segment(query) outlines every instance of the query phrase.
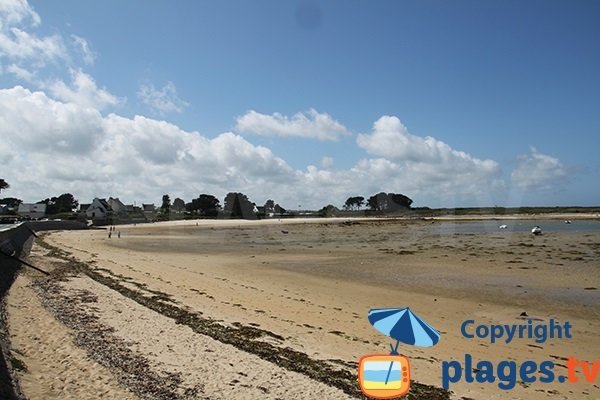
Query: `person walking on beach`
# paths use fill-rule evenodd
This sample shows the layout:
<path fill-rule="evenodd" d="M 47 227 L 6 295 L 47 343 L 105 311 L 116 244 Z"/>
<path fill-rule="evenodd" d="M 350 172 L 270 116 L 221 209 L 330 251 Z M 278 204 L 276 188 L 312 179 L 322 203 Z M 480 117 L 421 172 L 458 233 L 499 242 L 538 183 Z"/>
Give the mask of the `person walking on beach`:
<path fill-rule="evenodd" d="M 121 235 L 120 231 L 118 231 L 117 233 L 119 240 L 121 236 Z"/>
<path fill-rule="evenodd" d="M 112 232 L 109 230 L 108 237 L 110 240 Z"/>

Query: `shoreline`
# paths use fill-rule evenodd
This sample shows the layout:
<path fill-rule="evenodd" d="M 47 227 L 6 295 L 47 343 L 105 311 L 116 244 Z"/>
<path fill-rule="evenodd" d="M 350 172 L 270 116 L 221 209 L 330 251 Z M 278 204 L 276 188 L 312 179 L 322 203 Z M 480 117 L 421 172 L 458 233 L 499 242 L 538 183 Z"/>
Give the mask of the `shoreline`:
<path fill-rule="evenodd" d="M 430 217 L 426 217 L 427 219 L 448 220 L 494 220 L 492 221 L 501 220 L 600 220 L 600 214 L 596 213 L 539 213 L 535 214 L 509 214 L 503 215 L 495 214 L 483 215 L 479 216 L 475 215 L 455 215 Z"/>
<path fill-rule="evenodd" d="M 600 214 L 590 213 L 540 213 L 538 214 L 512 214 L 500 215 L 496 214 L 476 215 L 450 215 L 428 216 L 381 216 L 317 217 L 279 218 L 271 218 L 251 220 L 247 219 L 211 219 L 207 218 L 174 220 L 131 224 L 122 224 L 114 226 L 128 228 L 142 226 L 190 226 L 194 225 L 212 227 L 227 227 L 257 225 L 285 224 L 289 225 L 298 224 L 328 224 L 362 222 L 374 222 L 421 221 L 446 221 L 450 222 L 475 221 L 530 220 L 569 221 L 600 221 Z M 104 229 L 104 226 L 100 226 L 96 229 Z"/>

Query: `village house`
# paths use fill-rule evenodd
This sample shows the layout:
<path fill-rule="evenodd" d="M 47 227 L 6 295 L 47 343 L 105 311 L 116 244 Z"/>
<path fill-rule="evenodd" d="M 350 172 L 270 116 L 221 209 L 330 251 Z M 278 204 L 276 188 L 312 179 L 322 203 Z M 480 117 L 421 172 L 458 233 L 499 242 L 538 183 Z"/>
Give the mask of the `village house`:
<path fill-rule="evenodd" d="M 147 213 L 152 214 L 156 211 L 156 208 L 154 204 L 153 203 L 151 204 L 142 204 L 142 209 L 145 214 Z"/>
<path fill-rule="evenodd" d="M 120 201 L 119 198 L 114 198 L 110 197 L 107 202 L 110 207 L 115 215 L 126 215 L 128 210 L 127 211 L 127 206 Z"/>
<path fill-rule="evenodd" d="M 114 213 L 111 207 L 105 199 L 95 198 L 90 205 L 86 210 L 86 214 L 88 218 L 105 218 L 110 216 Z"/>
<path fill-rule="evenodd" d="M 134 204 L 128 204 L 130 205 L 126 205 L 126 208 L 128 213 L 141 212 L 142 210 L 142 208 L 141 207 Z"/>

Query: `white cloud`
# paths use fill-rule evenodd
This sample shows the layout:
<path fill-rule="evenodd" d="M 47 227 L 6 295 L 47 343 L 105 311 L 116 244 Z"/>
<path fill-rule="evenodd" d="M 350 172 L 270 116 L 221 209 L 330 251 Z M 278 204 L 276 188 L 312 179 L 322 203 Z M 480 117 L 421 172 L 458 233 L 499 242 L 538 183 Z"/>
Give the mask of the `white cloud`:
<path fill-rule="evenodd" d="M 241 191 L 259 204 L 270 198 L 291 209 L 302 203 L 303 209 L 319 208 L 328 203 L 340 205 L 350 195 L 370 196 L 380 191 L 403 193 L 414 199 L 451 193 L 470 199 L 482 191 L 483 178 L 495 178 L 494 169 L 482 172 L 471 159 L 469 168 L 462 165 L 447 168 L 451 171 L 445 172 L 443 163 L 394 160 L 382 157 L 360 160 L 352 169 L 334 170 L 331 158 L 323 158 L 323 169 L 310 165 L 304 170 L 295 170 L 266 147 L 254 145 L 237 134 L 226 132 L 210 139 L 196 132 L 188 132 L 170 123 L 141 116 L 128 118 L 114 114 L 103 116 L 98 110 L 80 102 L 56 101 L 43 92 L 33 92 L 18 86 L 10 89 L 0 89 L 0 155 L 6 180 L 12 184 L 11 194 L 29 201 L 69 191 L 82 201 L 89 201 L 96 196 L 118 196 L 126 201 L 159 201 L 162 194 L 168 193 L 188 200 L 202 193 L 211 193 L 222 199 L 228 191 Z"/>
<path fill-rule="evenodd" d="M 569 175 L 568 168 L 558 159 L 549 155 L 540 153 L 536 148 L 531 147 L 531 154 L 520 156 L 517 166 L 511 175 L 511 180 L 514 185 L 521 189 L 550 189 L 555 188 L 565 182 Z"/>
<path fill-rule="evenodd" d="M 41 23 L 41 19 L 26 0 L 0 0 L 0 64 L 4 61 L 7 67 L 0 69 L 0 73 L 10 73 L 18 80 L 37 88 L 47 90 L 58 99 L 100 109 L 117 104 L 122 101 L 110 93 L 104 88 L 98 88 L 93 78 L 78 68 L 73 67 L 74 51 L 79 52 L 85 64 L 93 64 L 95 56 L 86 39 L 76 35 L 71 35 L 71 46 L 66 47 L 62 36 L 58 34 L 47 36 L 37 34 L 36 29 Z M 69 71 L 72 81 L 69 85 L 56 76 L 57 72 L 61 75 Z"/>
<path fill-rule="evenodd" d="M 56 81 L 49 86 L 49 90 L 53 96 L 62 101 L 74 103 L 81 106 L 94 108 L 103 109 L 109 106 L 113 106 L 117 105 L 123 101 L 104 88 L 98 88 L 93 78 L 80 70 L 71 70 L 71 86 L 69 86 L 62 81 Z"/>
<path fill-rule="evenodd" d="M 19 79 L 28 82 L 33 82 L 35 78 L 35 73 L 32 72 L 15 64 L 11 64 L 6 68 L 7 72 L 9 72 L 16 76 Z"/>
<path fill-rule="evenodd" d="M 153 112 L 163 115 L 172 112 L 182 113 L 189 104 L 180 98 L 178 97 L 175 85 L 170 81 L 161 89 L 157 89 L 151 84 L 143 84 L 138 91 L 138 98 L 145 104 L 150 107 Z"/>
<path fill-rule="evenodd" d="M 102 111 L 124 101 L 98 85 L 92 76 L 73 66 L 72 60 L 79 59 L 89 65 L 93 64 L 95 56 L 86 38 L 71 34 L 68 51 L 60 35 L 46 36 L 35 34 L 42 19 L 25 0 L 0 0 L 0 61 L 3 73 L 8 73 L 45 91 L 31 91 L 20 86 L 0 90 L 0 159 L 13 194 L 30 201 L 68 191 L 86 201 L 96 196 L 116 195 L 129 201 L 157 201 L 165 193 L 189 199 L 203 192 L 212 193 L 221 198 L 229 191 L 242 191 L 259 204 L 270 197 L 286 207 L 319 208 L 328 203 L 341 204 L 350 195 L 368 196 L 380 191 L 404 193 L 412 197 L 454 195 L 470 198 L 481 194 L 498 182 L 499 167 L 494 161 L 478 159 L 431 137 L 420 137 L 410 134 L 398 118 L 385 116 L 376 121 L 371 133 L 358 136 L 357 143 L 373 157 L 358 161 L 352 168 L 340 170 L 334 168 L 333 157 L 322 157 L 321 168 L 309 166 L 304 170 L 295 170 L 266 147 L 254 145 L 236 133 L 226 132 L 210 139 L 196 132 L 188 132 L 168 122 L 141 116 L 128 118 L 114 114 L 103 115 Z M 310 109 L 290 116 L 277 113 L 268 115 L 250 111 L 236 119 L 236 132 L 269 136 L 310 138 L 322 141 L 336 141 L 352 133 L 328 114 Z M 168 82 L 164 87 L 157 89 L 151 84 L 142 85 L 136 95 L 158 115 L 182 111 L 189 105 L 178 96 L 175 84 Z M 41 70 L 48 65 L 70 73 L 71 81 L 45 77 L 52 68 Z M 75 48 L 83 58 L 71 56 Z"/>
<path fill-rule="evenodd" d="M 326 113 L 320 113 L 313 108 L 304 113 L 296 113 L 291 118 L 278 113 L 270 115 L 262 114 L 252 110 L 237 118 L 236 130 L 242 133 L 252 133 L 265 136 L 294 137 L 298 137 L 316 139 L 323 141 L 337 141 L 342 137 L 350 134 L 347 128 Z"/>
<path fill-rule="evenodd" d="M 326 156 L 321 158 L 321 164 L 322 168 L 326 169 L 330 169 L 332 168 L 334 164 L 334 160 L 332 157 Z"/>
<path fill-rule="evenodd" d="M 65 47 L 62 36 L 57 34 L 50 36 L 38 36 L 35 32 L 35 28 L 41 24 L 41 18 L 25 0 L 0 0 L 0 62 L 5 61 L 10 62 L 0 73 L 10 73 L 18 80 L 39 89 L 45 90 L 56 99 L 68 103 L 97 110 L 102 110 L 108 107 L 117 105 L 125 101 L 112 94 L 105 88 L 99 87 L 91 76 L 80 69 L 72 67 L 72 58 L 69 50 Z M 95 55 L 91 49 L 86 39 L 76 35 L 71 35 L 71 41 L 73 45 L 68 48 L 72 51 L 74 45 L 80 53 L 85 63 L 93 64 Z M 54 77 L 57 70 L 62 76 L 67 70 L 70 75 L 71 81 L 67 83 L 61 78 Z"/>
<path fill-rule="evenodd" d="M 408 188 L 405 182 L 401 182 L 402 178 L 398 176 L 400 172 L 399 166 L 385 159 L 363 160 L 359 161 L 353 168 L 342 170 L 336 170 L 328 168 L 321 169 L 310 164 L 304 171 L 296 171 L 296 185 L 299 189 L 290 191 L 288 199 L 283 195 L 283 199 L 294 205 L 296 201 L 302 201 L 303 209 L 314 208 L 320 208 L 328 204 L 333 204 L 341 207 L 343 203 L 348 197 L 357 195 L 370 196 L 383 190 L 389 192 L 401 192 L 411 196 L 414 194 L 407 192 Z"/>
<path fill-rule="evenodd" d="M 96 55 L 91 49 L 88 42 L 85 38 L 75 35 L 70 35 L 73 42 L 77 47 L 81 54 L 85 63 L 89 65 L 93 65 L 96 58 Z"/>
<path fill-rule="evenodd" d="M 13 144 L 15 154 L 22 153 L 25 158 L 31 153 L 42 152 L 61 157 L 66 153 L 73 153 L 79 155 L 88 154 L 92 149 L 101 136 L 101 129 L 102 117 L 98 111 L 71 103 L 63 103 L 50 99 L 42 92 L 32 92 L 22 87 L 18 86 L 11 89 L 0 89 L 0 136 L 6 141 Z"/>
<path fill-rule="evenodd" d="M 22 28 L 28 29 L 37 27 L 41 22 L 41 18 L 25 0 L 0 0 L 0 59 L 5 58 L 9 60 L 21 62 L 25 61 L 34 63 L 36 65 L 43 65 L 49 61 L 56 61 L 68 58 L 62 39 L 59 35 L 55 35 L 39 37 L 24 30 Z"/>
<path fill-rule="evenodd" d="M 294 171 L 281 159 L 277 157 L 267 148 L 253 145 L 235 133 L 223 133 L 212 139 L 206 138 L 196 132 L 187 132 L 168 122 L 137 116 L 131 119 L 113 114 L 102 116 L 99 111 L 78 103 L 53 100 L 42 92 L 32 92 L 20 86 L 9 89 L 0 89 L 0 135 L 3 139 L 0 149 L 0 158 L 3 162 L 3 176 L 12 186 L 11 194 L 32 201 L 45 196 L 71 191 L 83 201 L 88 201 L 95 196 L 117 195 L 129 201 L 157 201 L 164 192 L 190 199 L 203 192 L 213 193 L 221 198 L 230 190 L 239 190 L 253 197 L 282 190 L 283 184 L 294 179 Z"/>
<path fill-rule="evenodd" d="M 37 65 L 43 65 L 49 61 L 56 61 L 68 58 L 62 39 L 59 35 L 48 36 L 40 38 L 18 28 L 14 27 L 6 31 L 0 31 L 0 55 L 12 60 L 24 61 L 25 60 L 34 62 Z"/>
<path fill-rule="evenodd" d="M 39 16 L 28 3 L 26 0 L 0 0 L 0 30 L 6 26 L 23 23 L 24 20 L 30 20 L 32 25 L 36 26 L 40 24 L 41 20 Z"/>
<path fill-rule="evenodd" d="M 453 149 L 447 144 L 432 137 L 422 137 L 411 134 L 396 116 L 384 116 L 375 122 L 372 133 L 368 134 L 359 134 L 357 138 L 357 144 L 369 153 L 382 158 L 374 165 L 372 160 L 362 164 L 363 168 L 370 168 L 378 166 L 378 174 L 382 172 L 381 167 L 385 167 L 384 174 L 390 174 L 388 179 L 401 183 L 403 187 L 407 187 L 409 192 L 432 193 L 461 196 L 478 195 L 484 195 L 492 188 L 503 184 L 500 178 L 500 168 L 498 163 L 492 160 L 484 160 L 476 158 L 464 152 Z"/>
<path fill-rule="evenodd" d="M 69 61 L 69 57 L 60 35 L 40 36 L 26 30 L 33 30 L 41 24 L 41 18 L 28 3 L 26 0 L 0 0 L 0 75 L 6 73 L 11 74 L 19 81 L 38 87 L 43 87 L 44 83 L 37 78 L 39 70 L 50 63 L 54 66 L 59 66 L 61 62 Z M 1 68 L 3 62 L 5 67 Z"/>

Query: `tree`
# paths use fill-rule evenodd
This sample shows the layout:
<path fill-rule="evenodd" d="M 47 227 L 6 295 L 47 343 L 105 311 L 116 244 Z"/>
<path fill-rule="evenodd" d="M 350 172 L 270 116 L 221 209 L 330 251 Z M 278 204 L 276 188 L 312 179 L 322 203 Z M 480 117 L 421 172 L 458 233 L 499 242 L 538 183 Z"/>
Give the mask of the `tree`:
<path fill-rule="evenodd" d="M 377 194 L 372 196 L 367 200 L 367 204 L 371 211 L 382 211 L 387 213 L 401 211 L 401 210 L 410 209 L 413 200 L 406 196 L 402 194 L 388 193 L 381 192 Z"/>
<path fill-rule="evenodd" d="M 322 217 L 335 217 L 339 213 L 339 209 L 333 205 L 329 204 L 318 211 L 318 214 Z"/>
<path fill-rule="evenodd" d="M 5 213 L 8 214 L 12 214 L 16 215 L 19 206 L 22 202 L 22 200 L 17 198 L 9 197 L 5 198 L 0 199 L 0 205 L 6 206 Z"/>
<path fill-rule="evenodd" d="M 8 189 L 10 186 L 4 179 L 0 179 L 0 193 L 3 190 Z"/>
<path fill-rule="evenodd" d="M 401 208 L 410 209 L 413 202 L 413 200 L 406 196 L 402 194 L 398 194 L 390 193 L 393 206 L 396 208 Z"/>
<path fill-rule="evenodd" d="M 257 217 L 255 210 L 255 205 L 251 203 L 247 196 L 241 193 L 233 192 L 229 192 L 226 196 L 224 200 L 224 205 L 223 209 L 225 214 L 226 215 L 233 218 L 256 219 Z"/>
<path fill-rule="evenodd" d="M 64 193 L 57 197 L 48 198 L 44 200 L 39 201 L 38 204 L 42 203 L 46 205 L 46 214 L 51 215 L 62 213 L 68 213 L 72 212 L 78 208 L 78 202 L 71 193 Z"/>
<path fill-rule="evenodd" d="M 367 205 L 371 211 L 380 211 L 380 208 L 377 197 L 376 195 L 372 195 L 367 201 Z"/>
<path fill-rule="evenodd" d="M 0 199 L 0 204 L 3 204 L 10 208 L 17 208 L 22 202 L 22 200 L 17 198 L 9 197 L 5 198 Z"/>
<path fill-rule="evenodd" d="M 270 216 L 273 214 L 282 214 L 286 212 L 286 210 L 278 204 L 277 204 L 271 199 L 270 199 L 265 202 L 264 207 L 264 215 L 266 216 Z"/>
<path fill-rule="evenodd" d="M 264 205 L 264 209 L 265 215 L 268 215 L 275 212 L 275 202 L 271 199 L 270 199 L 266 201 Z"/>
<path fill-rule="evenodd" d="M 347 210 L 359 210 L 360 208 L 364 203 L 364 197 L 360 196 L 356 196 L 354 197 L 349 197 L 346 201 L 344 205 L 344 209 Z"/>
<path fill-rule="evenodd" d="M 176 198 L 173 202 L 172 208 L 177 212 L 181 212 L 185 210 L 186 206 L 186 205 L 183 199 L 179 198 Z"/>
<path fill-rule="evenodd" d="M 202 215 L 209 217 L 216 217 L 220 208 L 220 202 L 215 196 L 207 194 L 200 194 L 197 199 L 193 199 L 191 203 L 186 204 L 187 211 L 192 212 L 199 213 Z"/>
<path fill-rule="evenodd" d="M 170 198 L 168 194 L 164 194 L 162 198 L 162 204 L 160 209 L 162 213 L 167 214 L 171 213 L 170 212 L 170 206 L 171 206 L 170 202 Z"/>

